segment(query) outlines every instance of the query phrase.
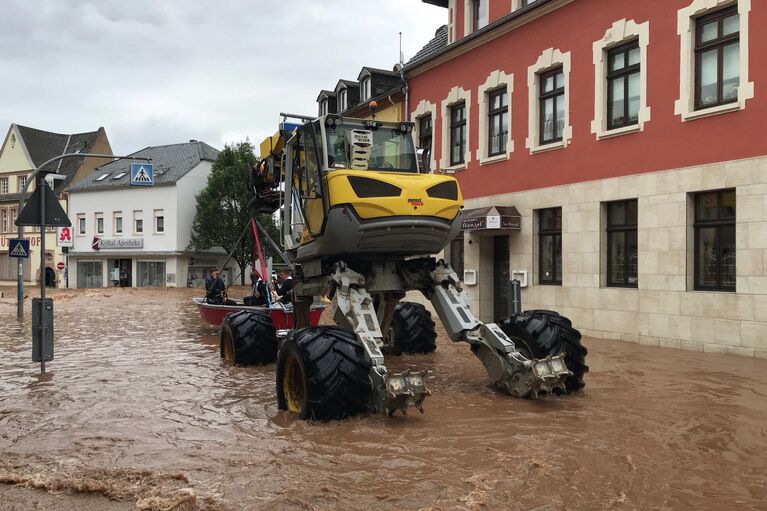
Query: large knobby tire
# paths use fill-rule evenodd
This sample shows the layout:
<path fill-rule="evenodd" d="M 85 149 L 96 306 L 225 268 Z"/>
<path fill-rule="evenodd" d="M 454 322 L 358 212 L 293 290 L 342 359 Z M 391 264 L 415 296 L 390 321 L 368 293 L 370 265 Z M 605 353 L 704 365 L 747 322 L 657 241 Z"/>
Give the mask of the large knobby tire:
<path fill-rule="evenodd" d="M 268 311 L 240 311 L 228 314 L 222 322 L 220 337 L 220 356 L 230 363 L 237 365 L 261 365 L 273 363 L 277 359 L 278 343 L 275 329 Z"/>
<path fill-rule="evenodd" d="M 436 336 L 435 325 L 430 313 L 424 305 L 410 302 L 402 302 L 397 305 L 388 334 L 387 345 L 387 352 L 394 355 L 407 354 L 424 354 L 434 352 L 436 348 Z"/>
<path fill-rule="evenodd" d="M 529 358 L 541 359 L 551 355 L 557 355 L 564 352 L 567 367 L 573 374 L 566 379 L 565 386 L 568 394 L 584 387 L 584 375 L 589 369 L 585 362 L 588 350 L 581 342 L 581 333 L 573 327 L 569 319 L 553 311 L 543 310 L 531 310 L 508 318 L 500 324 L 501 328 L 512 340 L 523 355 Z"/>
<path fill-rule="evenodd" d="M 336 420 L 369 411 L 372 389 L 369 377 L 370 364 L 366 361 L 361 342 L 354 333 L 334 326 L 304 328 L 297 330 L 280 346 L 276 375 L 276 384 L 278 408 L 294 413 L 304 420 Z"/>

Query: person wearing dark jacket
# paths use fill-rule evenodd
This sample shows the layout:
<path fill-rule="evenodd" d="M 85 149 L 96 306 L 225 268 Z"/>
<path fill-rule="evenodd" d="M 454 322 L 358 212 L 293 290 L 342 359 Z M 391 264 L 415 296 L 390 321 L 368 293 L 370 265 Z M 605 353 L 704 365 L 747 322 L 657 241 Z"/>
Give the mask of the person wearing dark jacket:
<path fill-rule="evenodd" d="M 251 273 L 252 295 L 245 299 L 245 305 L 252 306 L 263 306 L 268 305 L 268 289 L 266 283 L 259 275 L 254 272 Z"/>
<path fill-rule="evenodd" d="M 219 275 L 218 269 L 214 268 L 211 271 L 210 276 L 205 280 L 206 294 L 206 301 L 209 303 L 219 305 L 235 305 L 236 303 L 226 297 L 226 287 L 223 281 Z"/>
<path fill-rule="evenodd" d="M 278 273 L 278 287 L 276 293 L 278 296 L 278 301 L 284 304 L 292 303 L 293 297 L 293 281 L 289 271 L 290 270 L 284 269 Z"/>

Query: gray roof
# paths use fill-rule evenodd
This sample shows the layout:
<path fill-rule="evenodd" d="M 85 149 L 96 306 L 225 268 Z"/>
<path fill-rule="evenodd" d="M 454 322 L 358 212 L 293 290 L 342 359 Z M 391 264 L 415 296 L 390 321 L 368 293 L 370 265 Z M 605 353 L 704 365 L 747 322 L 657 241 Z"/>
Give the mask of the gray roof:
<path fill-rule="evenodd" d="M 61 134 L 45 131 L 16 124 L 17 128 L 32 161 L 36 167 L 54 157 L 67 153 L 86 152 L 92 148 L 103 128 L 90 132 L 71 134 Z M 68 186 L 83 163 L 84 158 L 67 158 L 51 164 L 48 169 L 58 169 L 58 173 L 66 176 L 65 180 L 55 182 L 55 190 L 61 190 Z"/>
<path fill-rule="evenodd" d="M 365 73 L 370 74 L 386 75 L 387 76 L 399 77 L 400 73 L 398 71 L 376 68 L 367 66 L 363 66 L 358 76 L 358 82 Z"/>
<path fill-rule="evenodd" d="M 416 55 L 407 62 L 405 67 L 409 67 L 421 61 L 427 60 L 447 46 L 448 42 L 448 25 L 443 25 L 436 30 L 435 35 Z"/>
<path fill-rule="evenodd" d="M 192 141 L 188 143 L 149 147 L 128 155 L 137 157 L 150 158 L 154 169 L 154 186 L 173 184 L 193 169 L 202 161 L 214 161 L 220 152 L 204 142 Z M 90 174 L 73 185 L 68 191 L 72 192 L 105 189 L 126 188 L 130 187 L 130 165 L 137 162 L 125 159 L 113 161 L 97 168 Z M 105 174 L 109 176 L 99 181 L 97 179 Z M 116 179 L 119 174 L 124 174 Z"/>

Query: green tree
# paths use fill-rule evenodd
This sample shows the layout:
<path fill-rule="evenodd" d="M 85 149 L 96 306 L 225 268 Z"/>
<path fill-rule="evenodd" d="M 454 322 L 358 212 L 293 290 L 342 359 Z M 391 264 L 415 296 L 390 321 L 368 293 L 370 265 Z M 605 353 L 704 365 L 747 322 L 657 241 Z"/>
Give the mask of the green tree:
<path fill-rule="evenodd" d="M 231 145 L 227 144 L 219 154 L 211 169 L 206 187 L 196 196 L 196 212 L 192 228 L 190 248 L 202 251 L 215 247 L 222 247 L 228 251 L 234 249 L 233 258 L 242 269 L 252 260 L 253 246 L 251 236 L 247 235 L 235 246 L 243 230 L 248 226 L 251 216 L 248 206 L 253 194 L 249 184 L 249 165 L 257 162 L 253 145 L 247 140 Z M 273 219 L 269 214 L 259 214 L 257 218 L 263 227 L 272 235 L 277 232 Z M 262 245 L 265 255 L 276 256 L 263 240 Z M 243 271 L 240 276 L 241 285 L 246 283 L 246 277 Z M 273 237 L 278 244 L 279 239 Z"/>

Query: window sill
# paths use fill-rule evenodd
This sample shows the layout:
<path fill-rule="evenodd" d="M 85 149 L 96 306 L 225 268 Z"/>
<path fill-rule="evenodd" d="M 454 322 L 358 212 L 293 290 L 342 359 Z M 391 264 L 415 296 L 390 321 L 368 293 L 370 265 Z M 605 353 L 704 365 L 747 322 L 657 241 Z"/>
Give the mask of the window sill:
<path fill-rule="evenodd" d="M 454 173 L 458 171 L 465 170 L 467 167 L 466 163 L 456 165 L 449 167 L 441 169 L 442 172 L 450 174 Z"/>
<path fill-rule="evenodd" d="M 641 131 L 641 126 L 638 124 L 613 129 L 597 133 L 597 139 L 599 140 L 606 139 L 628 134 L 639 132 Z"/>
<path fill-rule="evenodd" d="M 505 153 L 480 159 L 479 161 L 480 165 L 485 165 L 495 163 L 502 161 L 505 161 L 509 159 L 509 155 Z"/>
<path fill-rule="evenodd" d="M 742 109 L 738 101 L 733 103 L 726 104 L 699 110 L 692 111 L 682 115 L 683 121 L 688 121 L 736 111 Z"/>
<path fill-rule="evenodd" d="M 700 293 L 731 294 L 736 294 L 736 289 L 717 289 L 697 288 L 688 290 L 688 292 Z"/>
<path fill-rule="evenodd" d="M 530 149 L 530 154 L 536 154 L 545 152 L 553 150 L 562 149 L 565 147 L 564 141 L 559 141 L 557 142 L 551 143 L 543 145 L 539 145 L 534 147 Z"/>

